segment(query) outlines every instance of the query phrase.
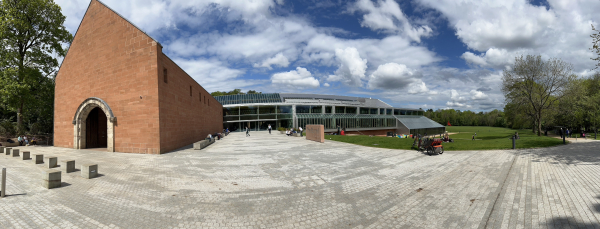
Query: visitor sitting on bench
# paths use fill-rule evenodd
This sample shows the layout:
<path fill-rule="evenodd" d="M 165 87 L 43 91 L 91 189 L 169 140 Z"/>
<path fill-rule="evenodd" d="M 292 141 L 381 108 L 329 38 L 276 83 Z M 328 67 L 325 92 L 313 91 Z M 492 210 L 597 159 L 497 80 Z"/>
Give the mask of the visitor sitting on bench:
<path fill-rule="evenodd" d="M 291 136 L 291 131 L 288 129 L 286 129 L 286 134 L 287 136 Z"/>
<path fill-rule="evenodd" d="M 31 145 L 37 145 L 37 141 L 36 143 L 37 140 L 34 136 L 33 138 L 32 136 Z"/>

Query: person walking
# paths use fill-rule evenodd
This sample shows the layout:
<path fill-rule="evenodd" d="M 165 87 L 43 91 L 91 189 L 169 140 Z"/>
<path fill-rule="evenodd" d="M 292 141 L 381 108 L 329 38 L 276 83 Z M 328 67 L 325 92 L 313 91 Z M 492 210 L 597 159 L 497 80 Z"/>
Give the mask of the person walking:
<path fill-rule="evenodd" d="M 269 123 L 268 128 L 269 134 L 271 134 L 271 130 L 272 128 L 270 124 Z"/>
<path fill-rule="evenodd" d="M 303 136 L 303 131 L 302 127 L 299 127 L 300 135 Z"/>
<path fill-rule="evenodd" d="M 475 135 L 472 135 L 472 142 L 475 138 Z"/>
<path fill-rule="evenodd" d="M 246 137 L 250 136 L 249 132 L 250 130 L 247 126 L 246 128 Z"/>

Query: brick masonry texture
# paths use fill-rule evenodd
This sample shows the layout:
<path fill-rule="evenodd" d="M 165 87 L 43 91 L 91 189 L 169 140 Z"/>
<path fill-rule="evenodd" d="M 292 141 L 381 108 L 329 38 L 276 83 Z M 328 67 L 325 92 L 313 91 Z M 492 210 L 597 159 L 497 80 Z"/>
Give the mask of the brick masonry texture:
<path fill-rule="evenodd" d="M 158 154 L 174 150 L 202 139 L 209 133 L 219 132 L 222 127 L 222 106 L 188 75 L 162 53 L 162 48 L 158 43 L 107 7 L 95 0 L 92 0 L 56 78 L 55 102 L 54 145 L 61 147 L 73 147 L 73 118 L 78 107 L 86 98 L 95 97 L 103 99 L 112 110 L 117 120 L 115 127 L 115 151 L 120 152 Z M 210 106 L 199 102 L 198 91 L 211 100 Z M 163 68 L 168 68 L 169 81 L 164 85 Z M 190 85 L 195 94 L 189 96 Z"/>

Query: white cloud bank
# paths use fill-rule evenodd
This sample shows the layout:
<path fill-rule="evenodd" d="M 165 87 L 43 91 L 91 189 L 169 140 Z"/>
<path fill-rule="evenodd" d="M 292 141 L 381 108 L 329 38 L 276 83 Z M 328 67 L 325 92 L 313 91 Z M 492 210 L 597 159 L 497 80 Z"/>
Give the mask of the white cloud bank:
<path fill-rule="evenodd" d="M 273 84 L 277 84 L 285 86 L 300 87 L 307 88 L 311 88 L 319 87 L 320 85 L 319 81 L 313 77 L 311 73 L 305 68 L 297 67 L 296 70 L 292 70 L 288 72 L 284 72 L 278 73 L 272 75 L 271 80 Z"/>

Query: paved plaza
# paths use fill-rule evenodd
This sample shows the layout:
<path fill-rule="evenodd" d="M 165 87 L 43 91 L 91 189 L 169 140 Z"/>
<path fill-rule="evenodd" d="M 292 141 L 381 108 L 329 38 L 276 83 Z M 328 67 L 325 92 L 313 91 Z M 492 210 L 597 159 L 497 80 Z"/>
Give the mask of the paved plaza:
<path fill-rule="evenodd" d="M 78 171 L 62 175 L 63 187 L 48 190 L 42 187 L 42 173 L 45 165 L 0 154 L 0 167 L 7 167 L 7 197 L 0 200 L 0 228 L 322 228 L 600 228 L 600 140 L 542 149 L 450 152 L 437 156 L 428 156 L 415 151 L 372 148 L 331 141 L 319 143 L 275 133 L 251 132 L 251 138 L 242 133 L 234 133 L 203 150 L 192 150 L 191 146 L 164 155 L 148 155 L 48 147 L 18 147 L 24 151 L 58 157 L 58 161 L 68 159 L 76 160 L 77 168 L 86 163 L 98 163 L 101 176 L 93 179 L 83 179 Z"/>

